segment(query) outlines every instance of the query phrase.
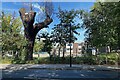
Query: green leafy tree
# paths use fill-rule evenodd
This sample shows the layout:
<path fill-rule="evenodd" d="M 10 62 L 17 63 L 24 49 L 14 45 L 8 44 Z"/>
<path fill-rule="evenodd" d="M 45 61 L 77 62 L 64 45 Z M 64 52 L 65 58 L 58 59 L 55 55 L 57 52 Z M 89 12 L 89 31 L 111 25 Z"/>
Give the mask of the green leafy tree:
<path fill-rule="evenodd" d="M 42 41 L 35 41 L 34 50 L 34 52 L 40 52 L 43 48 L 44 45 Z"/>
<path fill-rule="evenodd" d="M 65 10 L 61 10 L 59 7 L 59 12 L 57 14 L 58 20 L 59 18 L 59 21 L 61 22 L 54 26 L 56 27 L 53 28 L 52 37 L 53 35 L 53 40 L 57 43 L 59 43 L 59 57 L 60 55 L 60 51 L 62 46 L 63 48 L 63 59 L 64 57 L 64 53 L 65 49 L 64 51 L 66 44 L 67 43 L 71 43 L 72 42 L 72 43 L 76 40 L 78 39 L 76 38 L 75 34 L 80 34 L 77 32 L 77 28 L 78 30 L 80 28 L 80 24 L 78 22 L 77 24 L 75 20 L 78 16 L 79 18 L 79 12 L 76 10 L 71 10 L 69 11 Z M 71 30 L 71 35 L 70 33 Z M 71 39 L 71 42 L 70 41 Z"/>
<path fill-rule="evenodd" d="M 119 25 L 120 15 L 119 17 L 120 13 L 119 12 L 120 2 L 104 2 L 100 3 L 102 2 L 98 2 L 96 3 L 95 3 L 91 11 L 87 13 L 87 12 L 82 11 L 81 14 L 83 21 L 83 27 L 85 27 L 87 29 L 86 34 L 86 39 L 91 46 L 99 48 L 100 47 L 111 46 L 113 48 L 117 46 L 118 46 L 119 49 L 120 45 L 120 41 L 119 43 L 120 39 L 119 40 L 120 36 L 120 30 Z"/>
<path fill-rule="evenodd" d="M 52 39 L 50 38 L 52 38 L 50 34 L 48 33 L 42 33 L 41 37 L 44 38 L 43 43 L 44 41 L 44 46 L 42 50 L 43 51 L 48 52 L 48 53 L 50 57 L 50 61 L 52 57 L 52 56 L 51 52 L 53 47 L 52 43 L 53 45 L 53 43 Z"/>
<path fill-rule="evenodd" d="M 2 33 L 3 34 L 0 34 L 1 37 L 2 35 L 2 44 L 1 42 L 2 50 L 2 55 L 5 55 L 6 52 L 12 51 L 13 53 L 13 57 L 16 58 L 20 57 L 21 55 L 24 44 L 25 43 L 23 35 L 21 34 L 21 30 L 22 24 L 19 17 L 18 18 L 16 17 L 11 16 L 13 15 L 8 14 L 8 15 L 3 12 L 1 17 L 2 25 L 1 23 L 2 27 L 1 25 Z"/>

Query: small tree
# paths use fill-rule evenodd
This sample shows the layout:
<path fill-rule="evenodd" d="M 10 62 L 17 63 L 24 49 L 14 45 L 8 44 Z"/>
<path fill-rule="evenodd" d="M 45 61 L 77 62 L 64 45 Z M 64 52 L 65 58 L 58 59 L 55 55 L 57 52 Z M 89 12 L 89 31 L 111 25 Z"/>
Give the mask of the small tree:
<path fill-rule="evenodd" d="M 12 15 L 8 14 L 4 14 L 4 12 L 3 12 L 0 20 L 2 21 L 1 28 L 0 29 L 2 29 L 1 32 L 2 30 L 2 34 L 0 34 L 0 35 L 2 38 L 1 37 L 2 43 L 0 44 L 2 47 L 2 53 L 3 51 L 2 55 L 5 55 L 6 52 L 12 51 L 13 55 L 13 57 L 18 59 L 19 58 L 20 58 L 22 51 L 23 47 L 25 43 L 23 35 L 21 33 L 21 28 L 22 24 L 19 17 L 13 17 Z"/>
<path fill-rule="evenodd" d="M 48 52 L 48 53 L 50 57 L 50 61 L 52 57 L 52 56 L 51 52 L 53 47 L 52 46 L 53 41 L 52 41 L 51 37 L 52 39 L 51 35 L 48 34 L 50 33 L 42 33 L 42 36 L 40 36 L 46 40 L 43 40 L 44 44 L 43 50 L 42 51 Z"/>
<path fill-rule="evenodd" d="M 78 16 L 79 18 L 79 12 L 76 10 L 77 11 L 73 10 L 68 11 L 66 10 L 61 10 L 59 7 L 59 13 L 58 11 L 57 16 L 60 21 L 61 22 L 56 25 L 55 26 L 53 29 L 52 35 L 53 37 L 54 42 L 59 43 L 59 57 L 60 55 L 60 51 L 62 46 L 63 48 L 63 57 L 64 59 L 64 55 L 65 51 L 64 53 L 65 49 L 64 51 L 66 44 L 67 43 L 69 43 L 71 38 L 71 42 L 73 42 L 78 39 L 76 38 L 75 34 L 79 34 L 76 30 L 80 28 L 80 24 L 78 22 L 77 24 L 75 20 Z M 70 31 L 72 33 L 70 36 Z"/>

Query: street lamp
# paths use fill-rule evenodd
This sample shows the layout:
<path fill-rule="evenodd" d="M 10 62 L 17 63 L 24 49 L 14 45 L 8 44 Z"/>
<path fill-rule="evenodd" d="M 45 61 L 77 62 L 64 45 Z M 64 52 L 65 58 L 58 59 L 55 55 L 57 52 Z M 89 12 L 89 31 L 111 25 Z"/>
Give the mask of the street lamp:
<path fill-rule="evenodd" d="M 72 67 L 72 62 L 71 51 L 71 41 L 72 43 L 71 36 L 71 24 L 69 24 L 70 30 L 70 42 L 69 40 L 70 48 L 70 67 Z"/>

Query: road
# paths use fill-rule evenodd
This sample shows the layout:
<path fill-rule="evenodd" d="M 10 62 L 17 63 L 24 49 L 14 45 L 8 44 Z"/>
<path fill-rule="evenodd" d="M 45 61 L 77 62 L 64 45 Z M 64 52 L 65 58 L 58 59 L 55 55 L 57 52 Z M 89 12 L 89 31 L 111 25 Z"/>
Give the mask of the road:
<path fill-rule="evenodd" d="M 2 70 L 2 80 L 120 80 L 120 71 L 118 70 L 112 70 L 111 68 L 109 69 L 105 67 L 101 67 L 95 66 L 94 67 L 94 69 L 91 69 L 93 66 L 85 66 L 84 64 L 83 68 L 81 65 L 81 67 L 79 66 L 79 68 L 75 67 L 70 68 L 66 66 L 67 67 L 61 67 L 64 65 L 30 65 L 32 66 L 28 65 L 24 65 L 24 68 L 21 68 L 21 66 L 18 67 L 14 67 L 16 66 L 7 69 L 7 68 Z M 26 68 L 25 66 L 30 66 Z M 78 66 L 79 65 L 74 65 L 74 66 Z"/>

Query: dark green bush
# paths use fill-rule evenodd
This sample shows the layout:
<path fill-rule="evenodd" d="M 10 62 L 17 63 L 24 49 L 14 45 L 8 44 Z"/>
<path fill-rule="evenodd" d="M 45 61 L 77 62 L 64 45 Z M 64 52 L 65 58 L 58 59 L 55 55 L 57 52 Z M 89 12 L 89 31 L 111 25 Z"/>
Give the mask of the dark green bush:
<path fill-rule="evenodd" d="M 119 54 L 114 53 L 111 53 L 107 54 L 100 54 L 96 56 L 90 56 L 86 55 L 88 56 L 76 57 L 72 57 L 72 64 L 85 64 L 96 65 L 101 64 L 99 65 L 108 64 L 113 65 L 117 63 L 120 64 L 120 58 Z M 49 57 L 45 57 L 35 58 L 33 60 L 29 61 L 22 60 L 18 58 L 16 59 L 11 57 L 10 59 L 10 57 L 6 57 L 3 59 L 1 59 L 2 64 L 3 63 L 9 64 L 13 63 L 11 64 L 69 64 L 70 62 L 70 57 L 68 56 L 63 59 L 64 58 L 60 57 L 56 56 L 58 57 L 53 57 L 50 59 Z"/>

